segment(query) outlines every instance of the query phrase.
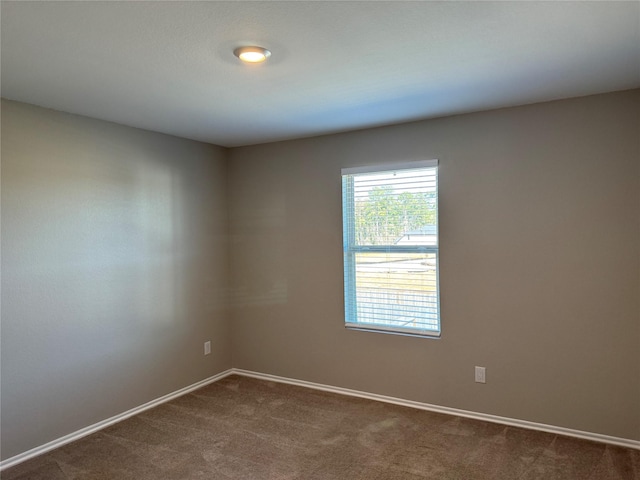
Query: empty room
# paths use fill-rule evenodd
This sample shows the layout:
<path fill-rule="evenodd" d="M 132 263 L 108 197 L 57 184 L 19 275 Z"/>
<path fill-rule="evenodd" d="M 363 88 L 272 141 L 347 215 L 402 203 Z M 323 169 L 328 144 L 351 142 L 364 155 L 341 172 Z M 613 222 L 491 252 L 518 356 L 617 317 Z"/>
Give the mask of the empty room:
<path fill-rule="evenodd" d="M 550 480 L 640 480 L 640 2 L 217 1 L 1 1 L 1 236 L 0 477 L 4 480 L 228 480 Z"/>

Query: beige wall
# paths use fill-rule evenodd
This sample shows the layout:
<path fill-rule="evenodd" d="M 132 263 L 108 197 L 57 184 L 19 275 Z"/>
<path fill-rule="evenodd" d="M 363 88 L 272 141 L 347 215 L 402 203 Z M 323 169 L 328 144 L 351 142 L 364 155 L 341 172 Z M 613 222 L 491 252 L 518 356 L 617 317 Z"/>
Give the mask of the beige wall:
<path fill-rule="evenodd" d="M 230 150 L 229 193 L 233 288 L 236 304 L 233 314 L 233 363 L 236 367 L 447 406 L 610 435 L 640 440 L 640 90 L 439 119 L 351 133 Z M 341 167 L 438 158 L 440 162 L 440 194 L 442 339 L 434 340 L 345 330 L 343 324 L 340 174 Z M 487 366 L 487 385 L 473 382 L 474 365 Z"/>
<path fill-rule="evenodd" d="M 308 139 L 231 150 L 2 100 L 2 459 L 10 457 L 169 393 L 232 366 L 430 403 L 640 440 L 640 90 L 636 90 Z M 340 171 L 341 167 L 439 158 L 440 163 L 442 339 L 434 340 L 344 330 L 343 319 Z M 487 385 L 473 383 L 473 365 L 487 366 Z M 230 329 L 224 300 L 229 279 L 233 311 Z M 231 233 L 231 271 L 227 262 L 227 214 Z M 204 340 L 213 342 L 212 356 L 201 355 Z"/>
<path fill-rule="evenodd" d="M 226 152 L 222 148 L 3 100 L 2 105 L 2 372 L 2 458 L 7 458 L 137 406 L 231 367 L 228 320 L 223 303 L 228 273 L 227 249 Z M 212 356 L 203 356 L 203 341 L 212 340 Z"/>

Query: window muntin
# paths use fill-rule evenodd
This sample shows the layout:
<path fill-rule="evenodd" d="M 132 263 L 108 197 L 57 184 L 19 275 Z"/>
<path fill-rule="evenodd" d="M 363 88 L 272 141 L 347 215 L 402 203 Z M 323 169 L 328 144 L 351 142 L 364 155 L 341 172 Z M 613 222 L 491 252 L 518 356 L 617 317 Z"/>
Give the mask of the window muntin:
<path fill-rule="evenodd" d="M 430 336 L 440 336 L 440 324 L 438 274 L 438 199 L 437 160 L 406 164 L 342 169 L 345 306 L 345 325 L 350 328 Z"/>

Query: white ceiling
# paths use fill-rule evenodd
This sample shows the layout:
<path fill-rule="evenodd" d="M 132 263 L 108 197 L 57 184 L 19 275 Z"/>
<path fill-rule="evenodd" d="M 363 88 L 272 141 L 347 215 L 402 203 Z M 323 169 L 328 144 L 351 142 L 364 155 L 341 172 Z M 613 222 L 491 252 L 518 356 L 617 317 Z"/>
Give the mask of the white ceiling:
<path fill-rule="evenodd" d="M 137 2 L 1 2 L 1 93 L 6 98 L 226 146 L 235 146 L 289 139 L 472 111 L 640 87 L 640 2 L 346 2 L 327 1 Z M 259 66 L 243 66 L 232 54 L 234 47 L 255 43 L 273 50 L 269 62 Z"/>

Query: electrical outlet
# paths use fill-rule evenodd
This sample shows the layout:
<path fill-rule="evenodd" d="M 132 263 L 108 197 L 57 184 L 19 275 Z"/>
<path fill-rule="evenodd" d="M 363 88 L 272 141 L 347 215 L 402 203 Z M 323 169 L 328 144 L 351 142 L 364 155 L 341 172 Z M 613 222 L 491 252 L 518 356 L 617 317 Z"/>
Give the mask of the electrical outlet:
<path fill-rule="evenodd" d="M 208 355 L 211 354 L 211 343 L 212 342 L 208 341 L 204 343 L 204 355 Z"/>
<path fill-rule="evenodd" d="M 486 383 L 486 368 L 484 367 L 479 366 L 475 366 L 475 382 L 480 383 Z"/>

